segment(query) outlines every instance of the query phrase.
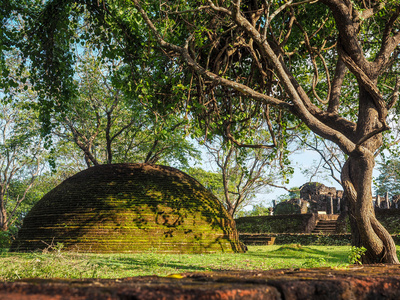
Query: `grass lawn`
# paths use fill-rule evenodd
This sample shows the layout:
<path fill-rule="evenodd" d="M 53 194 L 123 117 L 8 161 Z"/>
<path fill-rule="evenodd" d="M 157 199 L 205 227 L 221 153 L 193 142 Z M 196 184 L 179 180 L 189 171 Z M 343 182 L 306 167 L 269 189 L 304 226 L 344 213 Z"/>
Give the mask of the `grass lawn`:
<path fill-rule="evenodd" d="M 248 252 L 241 254 L 160 254 L 151 252 L 136 254 L 95 254 L 55 251 L 47 253 L 38 252 L 30 253 L 11 253 L 3 251 L 0 255 L 0 281 L 10 281 L 25 278 L 119 278 L 136 276 L 153 275 L 163 276 L 186 272 L 228 270 L 263 270 L 287 268 L 338 267 L 346 267 L 348 263 L 348 256 L 350 252 L 350 246 L 310 246 L 288 245 L 276 245 L 272 246 L 249 246 Z"/>

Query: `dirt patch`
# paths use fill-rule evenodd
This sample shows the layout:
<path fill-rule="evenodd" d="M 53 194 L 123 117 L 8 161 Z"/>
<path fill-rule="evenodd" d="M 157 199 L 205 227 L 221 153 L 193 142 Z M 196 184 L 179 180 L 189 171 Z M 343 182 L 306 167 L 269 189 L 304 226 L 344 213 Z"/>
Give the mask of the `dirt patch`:
<path fill-rule="evenodd" d="M 111 299 L 234 299 L 334 299 L 400 299 L 400 265 L 374 265 L 373 266 L 353 267 L 342 269 L 323 268 L 315 269 L 279 270 L 254 272 L 228 272 L 188 273 L 167 277 L 150 276 L 108 280 L 91 279 L 79 280 L 52 280 L 32 279 L 0 283 L 0 299 L 34 299 Z"/>

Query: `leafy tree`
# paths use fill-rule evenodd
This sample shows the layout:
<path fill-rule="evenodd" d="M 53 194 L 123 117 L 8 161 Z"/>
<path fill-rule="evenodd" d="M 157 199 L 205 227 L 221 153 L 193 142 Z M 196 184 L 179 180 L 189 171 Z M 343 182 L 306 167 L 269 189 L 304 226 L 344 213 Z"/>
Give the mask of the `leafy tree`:
<path fill-rule="evenodd" d="M 244 1 L 206 1 L 202 7 L 194 7 L 188 2 L 175 2 L 166 8 L 168 13 L 155 15 L 153 7 L 138 0 L 134 0 L 135 5 L 162 48 L 177 54 L 196 74 L 218 86 L 228 87 L 242 95 L 285 110 L 301 120 L 316 134 L 337 144 L 348 157 L 341 173 L 342 181 L 349 204 L 352 218 L 353 245 L 367 248 L 363 263 L 381 261 L 398 264 L 394 243 L 389 234 L 375 218 L 373 210 L 371 185 L 375 151 L 382 146 L 382 132 L 390 129 L 387 122 L 388 110 L 395 108 L 400 81 L 396 81 L 396 71 L 398 67 L 398 46 L 400 39 L 399 25 L 400 5 L 395 1 L 346 1 L 332 0 L 293 2 L 274 1 L 270 2 Z M 268 75 L 269 69 L 274 71 L 273 81 L 277 88 L 269 93 L 259 91 L 256 80 L 249 82 L 246 71 L 223 60 L 233 51 L 242 52 L 243 59 L 238 62 L 251 60 L 261 73 Z M 177 10 L 190 25 L 184 25 L 187 32 L 185 41 L 177 42 L 176 25 L 167 27 L 174 22 Z M 356 82 L 359 88 L 356 94 L 346 96 L 344 86 L 345 82 Z M 222 76 L 214 66 L 220 56 L 219 64 L 236 71 Z M 209 50 L 209 57 L 216 57 L 213 66 L 200 58 L 205 49 Z M 215 46 L 226 44 L 226 39 L 231 40 L 228 48 Z M 385 86 L 394 86 L 393 91 L 388 90 Z M 349 102 L 354 104 L 347 110 Z M 299 63 L 306 60 L 307 64 Z"/>
<path fill-rule="evenodd" d="M 321 176 L 328 179 L 328 177 L 334 180 L 341 185 L 340 173 L 346 160 L 344 153 L 337 146 L 337 145 L 314 134 L 312 134 L 311 137 L 299 137 L 301 143 L 305 148 L 306 150 L 310 150 L 318 154 L 318 158 L 317 162 L 314 167 L 303 170 L 303 174 L 310 178 L 306 181 L 312 182 L 315 177 Z"/>
<path fill-rule="evenodd" d="M 286 194 L 283 194 L 278 197 L 278 203 L 281 202 L 287 201 L 292 199 L 296 199 L 300 198 L 300 188 L 298 187 L 291 187 Z"/>
<path fill-rule="evenodd" d="M 273 208 L 265 206 L 263 203 L 255 203 L 253 204 L 252 205 L 252 210 L 244 211 L 242 210 L 238 212 L 237 217 L 260 216 L 266 216 L 271 215 L 272 209 Z"/>
<path fill-rule="evenodd" d="M 177 116 L 166 116 L 156 121 L 153 112 L 143 106 L 139 99 L 122 88 L 126 75 L 126 67 L 119 58 L 105 61 L 99 57 L 89 47 L 83 49 L 81 54 L 77 54 L 76 82 L 78 96 L 65 105 L 61 114 L 56 115 L 57 124 L 61 124 L 53 130 L 56 135 L 71 142 L 75 143 L 84 154 L 87 166 L 117 162 L 146 162 L 153 163 L 162 162 L 167 164 L 173 161 L 182 165 L 188 165 L 187 157 L 197 157 L 197 153 L 193 146 L 187 139 L 183 130 L 186 122 Z"/>
<path fill-rule="evenodd" d="M 207 142 L 204 144 L 207 149 L 208 154 L 212 157 L 212 162 L 217 166 L 222 186 L 222 200 L 228 212 L 233 216 L 241 209 L 252 202 L 255 194 L 272 186 L 279 187 L 279 182 L 282 182 L 292 171 L 288 164 L 282 169 L 279 163 L 279 159 L 271 149 L 238 147 L 234 143 L 224 140 L 223 138 L 215 137 L 212 142 Z"/>
<path fill-rule="evenodd" d="M 33 186 L 45 163 L 45 159 L 46 152 L 44 148 L 43 143 L 38 135 L 39 127 L 35 119 L 34 111 L 23 104 L 13 101 L 8 104 L 0 104 L 0 173 L 0 230 L 7 231 L 12 224 L 16 221 L 19 215 L 19 211 L 26 201 L 28 193 Z"/>
<path fill-rule="evenodd" d="M 377 186 L 376 193 L 379 195 L 385 195 L 387 191 L 391 197 L 392 196 L 400 194 L 400 160 L 396 158 L 392 158 L 394 159 L 389 159 L 381 163 L 378 168 L 380 172 L 379 176 L 376 178 L 375 182 L 376 188 Z"/>
<path fill-rule="evenodd" d="M 76 7 L 87 6 L 93 26 L 93 36 L 97 36 L 99 43 L 108 45 L 101 55 L 123 54 L 134 74 L 143 60 L 142 49 L 157 42 L 161 51 L 154 50 L 155 59 L 150 70 L 171 71 L 169 78 L 175 78 L 175 86 L 181 83 L 187 96 L 183 105 L 203 126 L 206 137 L 211 132 L 219 132 L 241 147 L 257 147 L 248 143 L 255 123 L 264 118 L 269 123 L 270 139 L 274 148 L 285 149 L 286 132 L 291 128 L 299 130 L 303 124 L 316 134 L 336 144 L 348 158 L 342 169 L 341 180 L 349 203 L 354 246 L 367 248 L 363 263 L 385 262 L 398 263 L 394 242 L 388 233 L 376 219 L 372 207 L 372 174 L 375 153 L 383 144 L 382 132 L 389 130 L 388 113 L 393 110 L 393 115 L 399 115 L 398 94 L 400 83 L 397 79 L 400 34 L 399 25 L 400 5 L 395 0 L 377 1 L 324 0 L 288 1 L 167 1 L 162 5 L 157 1 L 66 1 L 54 0 L 46 2 L 44 9 L 33 22 L 30 38 L 37 46 L 28 51 L 32 61 L 33 78 L 42 94 L 42 108 L 54 108 L 55 99 L 61 104 L 70 101 L 74 91 L 72 66 L 74 58 L 69 49 L 75 24 L 80 23 Z M 175 96 L 163 103 L 165 112 L 182 98 L 182 94 L 175 90 Z M 164 64 L 159 55 L 162 51 L 171 58 L 170 64 Z M 236 127 L 238 123 L 250 125 L 246 131 Z M 190 69 L 182 69 L 176 62 L 183 64 Z M 266 143 L 257 143 L 259 147 L 270 146 Z M 277 135 L 283 136 L 279 141 L 273 138 Z M 358 90 L 347 87 L 357 84 Z M 154 39 L 147 33 L 146 28 L 152 33 Z"/>
<path fill-rule="evenodd" d="M 0 230 L 5 232 L 10 230 L 18 222 L 21 211 L 31 200 L 30 194 L 36 179 L 43 168 L 47 153 L 44 149 L 42 140 L 40 136 L 40 128 L 36 121 L 38 117 L 37 113 L 34 109 L 36 96 L 27 78 L 28 72 L 22 65 L 22 57 L 16 46 L 18 42 L 18 32 L 23 27 L 18 15 L 21 2 L 12 0 L 10 1 L 2 1 L 0 5 L 0 104 Z"/>
<path fill-rule="evenodd" d="M 200 182 L 203 186 L 214 194 L 218 199 L 221 203 L 224 203 L 224 190 L 221 178 L 221 174 L 219 172 L 209 171 L 206 170 L 200 167 L 189 167 L 185 169 L 185 172 Z"/>

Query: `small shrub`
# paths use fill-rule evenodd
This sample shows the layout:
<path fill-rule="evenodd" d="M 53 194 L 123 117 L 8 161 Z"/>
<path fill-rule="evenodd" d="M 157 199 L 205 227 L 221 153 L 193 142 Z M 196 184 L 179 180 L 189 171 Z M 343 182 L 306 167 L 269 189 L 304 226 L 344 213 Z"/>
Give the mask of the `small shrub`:
<path fill-rule="evenodd" d="M 13 235 L 8 231 L 0 231 L 0 249 L 3 248 L 9 248 L 13 239 Z"/>
<path fill-rule="evenodd" d="M 352 246 L 350 250 L 350 255 L 349 253 L 348 259 L 350 264 L 360 264 L 361 266 L 362 262 L 361 259 L 367 250 L 365 247 L 358 247 Z"/>
<path fill-rule="evenodd" d="M 320 258 L 315 258 L 307 259 L 301 266 L 301 267 L 306 268 L 315 268 L 322 267 L 326 265 L 327 265 L 327 261 L 323 258 L 322 257 Z"/>

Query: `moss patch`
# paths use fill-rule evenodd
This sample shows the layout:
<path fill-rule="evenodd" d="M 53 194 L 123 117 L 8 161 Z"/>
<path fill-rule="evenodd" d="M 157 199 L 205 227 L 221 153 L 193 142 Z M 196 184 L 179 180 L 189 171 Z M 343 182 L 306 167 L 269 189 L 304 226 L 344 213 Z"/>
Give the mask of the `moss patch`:
<path fill-rule="evenodd" d="M 146 164 L 118 164 L 97 166 L 83 171 L 68 179 L 47 194 L 32 209 L 26 217 L 17 238 L 11 247 L 11 251 L 28 251 L 45 248 L 61 242 L 66 250 L 97 252 L 135 252 L 150 251 L 180 253 L 241 252 L 242 248 L 239 243 L 233 220 L 215 197 L 193 178 L 173 168 Z"/>

